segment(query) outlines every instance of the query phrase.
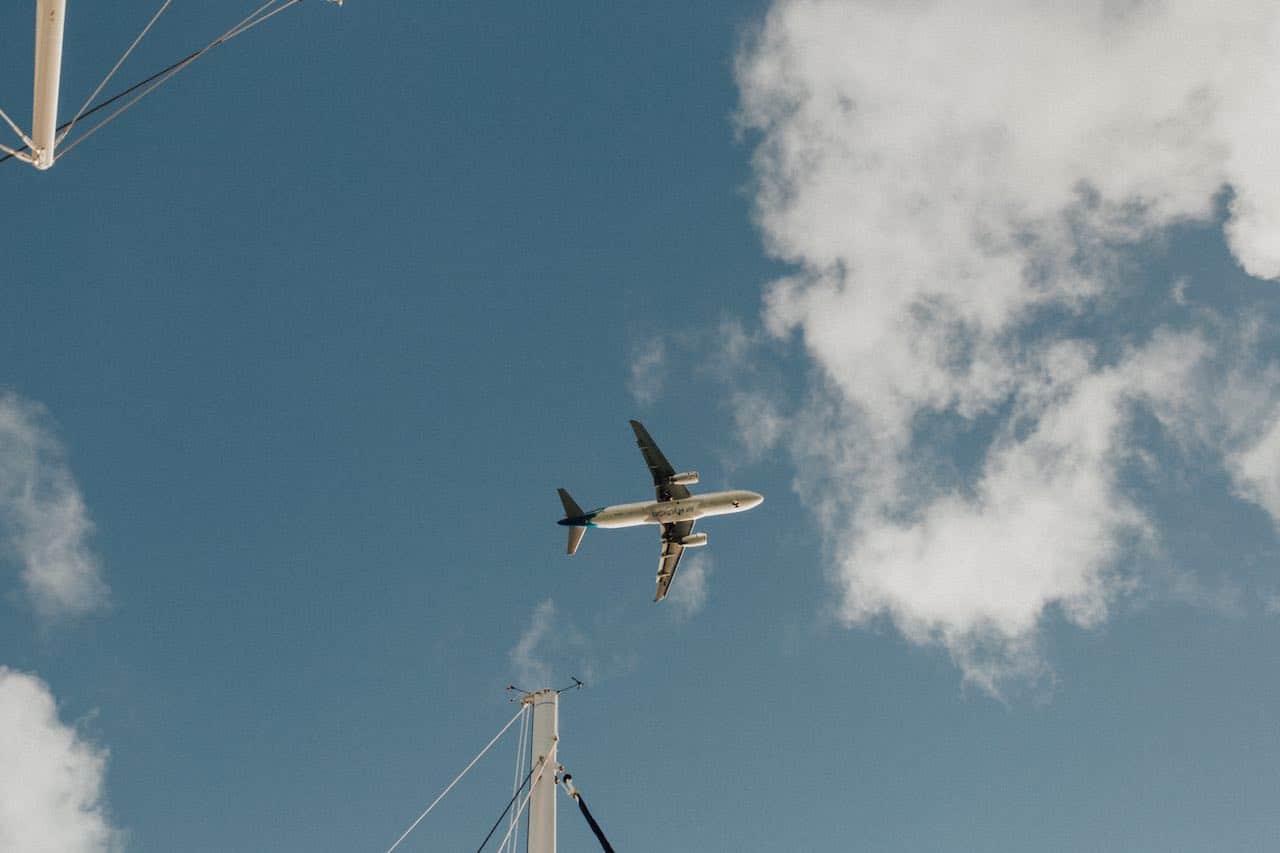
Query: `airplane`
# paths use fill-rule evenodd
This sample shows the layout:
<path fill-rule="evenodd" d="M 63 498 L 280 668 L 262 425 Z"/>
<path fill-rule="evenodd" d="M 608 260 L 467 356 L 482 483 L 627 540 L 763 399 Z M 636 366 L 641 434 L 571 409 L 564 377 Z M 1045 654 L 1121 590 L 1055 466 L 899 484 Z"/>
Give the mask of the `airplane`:
<path fill-rule="evenodd" d="M 707 533 L 693 533 L 694 524 L 698 518 L 746 511 L 759 505 L 764 497 L 756 492 L 741 490 L 717 492 L 694 496 L 687 487 L 699 482 L 698 472 L 676 472 L 640 422 L 630 420 L 637 442 L 652 475 L 656 492 L 656 500 L 607 506 L 585 513 L 564 488 L 557 489 L 566 516 L 557 523 L 568 528 L 567 555 L 575 554 L 587 529 L 594 527 L 609 529 L 651 524 L 661 524 L 661 545 L 655 602 L 665 599 L 684 549 L 707 545 Z"/>

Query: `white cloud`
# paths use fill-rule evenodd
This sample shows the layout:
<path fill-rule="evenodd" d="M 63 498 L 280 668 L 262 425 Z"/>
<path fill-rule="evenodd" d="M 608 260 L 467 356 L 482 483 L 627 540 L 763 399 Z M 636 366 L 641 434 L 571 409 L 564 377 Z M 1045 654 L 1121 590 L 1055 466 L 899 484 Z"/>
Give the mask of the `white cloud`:
<path fill-rule="evenodd" d="M 1019 239 L 1045 240 L 1062 224 L 1054 221 L 1077 200 L 1083 183 L 1098 194 L 1091 221 L 1137 228 L 1211 214 L 1214 195 L 1225 182 L 1234 187 L 1233 245 L 1248 270 L 1262 276 L 1280 260 L 1270 243 L 1280 217 L 1280 189 L 1271 144 L 1277 134 L 1275 46 L 1280 25 L 1272 3 L 1234 2 L 1229 11 L 1203 4 L 1087 1 L 1069 5 L 1018 0 L 964 3 L 786 0 L 774 4 L 759 40 L 749 48 L 740 66 L 745 121 L 768 133 L 759 152 L 762 225 L 778 253 L 818 268 L 852 261 L 856 275 L 876 269 L 905 271 L 880 283 L 911 294 L 933 289 L 923 272 L 942 276 L 941 289 L 981 273 L 981 293 L 970 287 L 963 313 L 991 323 L 1030 298 L 1018 277 L 1025 254 Z"/>
<path fill-rule="evenodd" d="M 122 834 L 111 827 L 102 797 L 107 751 L 85 740 L 73 727 L 63 724 L 58 717 L 55 701 L 47 685 L 38 677 L 0 666 L 0 849 L 28 853 L 103 853 L 122 849 Z"/>
<path fill-rule="evenodd" d="M 21 577 L 27 593 L 38 612 L 47 617 L 83 614 L 106 605 L 108 589 L 101 578 L 98 561 L 86 542 L 93 528 L 79 489 L 66 463 L 64 451 L 46 424 L 44 408 L 10 393 L 0 393 L 0 526 L 6 549 L 14 554 L 22 567 Z"/>
<path fill-rule="evenodd" d="M 736 430 L 745 447 L 749 459 L 758 460 L 775 447 L 782 437 L 786 426 L 786 420 L 779 407 L 767 394 L 761 391 L 737 391 L 730 398 L 730 406 L 734 416 Z"/>
<path fill-rule="evenodd" d="M 1254 442 L 1229 456 L 1227 465 L 1241 496 L 1260 505 L 1269 513 L 1276 524 L 1280 527 L 1280 408 L 1270 412 L 1270 427 L 1256 438 Z"/>
<path fill-rule="evenodd" d="M 1118 488 L 1119 467 L 1127 451 L 1124 441 L 1128 407 L 1150 396 L 1166 401 L 1176 396 L 1204 349 L 1197 339 L 1163 336 L 1114 367 L 1091 371 L 1078 351 L 1069 357 L 1080 359 L 1065 377 L 1047 371 L 1045 395 L 1023 394 L 1014 421 L 990 448 L 971 496 L 948 492 L 918 507 L 907 522 L 868 512 L 844 554 L 839 573 L 844 590 L 843 614 L 850 623 L 862 623 L 885 611 L 913 641 L 945 643 L 969 679 L 994 692 L 1004 676 L 1024 672 L 1037 625 L 1048 607 L 1055 604 L 1069 621 L 1087 628 L 1105 619 L 1110 602 L 1129 582 L 1115 570 L 1115 560 L 1126 540 L 1147 538 L 1149 531 L 1144 515 Z M 1017 423 L 1028 423 L 1026 435 L 1018 435 Z"/>
<path fill-rule="evenodd" d="M 555 620 L 555 606 L 553 600 L 547 599 L 536 606 L 532 614 L 530 624 L 508 654 L 522 688 L 536 690 L 550 685 L 552 673 L 550 664 L 545 660 L 545 648 Z"/>
<path fill-rule="evenodd" d="M 661 339 L 653 339 L 635 351 L 632 355 L 628 387 L 634 399 L 641 405 L 648 405 L 656 401 L 662 392 L 665 374 L 665 345 Z"/>
<path fill-rule="evenodd" d="M 823 524 L 846 619 L 855 624 L 885 614 L 913 641 L 944 644 L 969 678 L 995 692 L 1004 678 L 1041 672 L 1036 631 L 1050 607 L 1082 627 L 1098 624 L 1128 579 L 1116 564 L 1127 546 L 1153 535 L 1142 508 L 1120 486 L 1120 466 L 1133 450 L 1132 409 L 1142 406 L 1169 428 L 1208 409 L 1192 374 L 1217 346 L 1202 335 L 1135 328 L 1123 339 L 1073 339 L 1070 321 L 1100 307 L 1124 275 L 1113 248 L 1134 245 L 1174 223 L 1211 220 L 1222 188 L 1232 192 L 1226 238 L 1240 264 L 1253 275 L 1280 278 L 1280 161 L 1270 153 L 1280 132 L 1280 13 L 1273 4 L 1086 3 L 778 0 L 738 58 L 742 123 L 757 132 L 755 214 L 768 248 L 796 269 L 766 290 L 764 324 L 778 338 L 798 333 L 819 374 L 811 397 L 783 430 L 800 470 L 799 483 Z M 1267 507 L 1279 499 L 1279 431 L 1230 458 L 1240 492 Z M 948 423 L 974 460 L 967 469 L 935 430 Z"/>
<path fill-rule="evenodd" d="M 534 690 L 556 686 L 566 681 L 568 676 L 575 675 L 591 681 L 596 675 L 596 668 L 587 639 L 573 623 L 559 614 L 553 600 L 548 598 L 537 605 L 532 612 L 529 625 L 509 652 L 509 660 L 515 672 L 518 685 L 523 689 Z"/>
<path fill-rule="evenodd" d="M 709 593 L 709 580 L 712 568 L 712 561 L 708 555 L 696 553 L 683 557 L 678 575 L 672 584 L 668 600 L 683 618 L 688 618 L 701 611 L 705 604 Z"/>
<path fill-rule="evenodd" d="M 1265 348 L 1259 341 L 1262 330 L 1256 317 L 1241 321 L 1238 336 L 1243 345 L 1226 352 L 1228 362 L 1206 397 L 1206 405 L 1193 417 L 1171 418 L 1171 429 L 1185 445 L 1197 444 L 1221 451 L 1237 498 L 1256 504 L 1268 513 L 1276 527 L 1280 530 L 1280 361 L 1274 360 L 1259 364 L 1248 350 Z"/>

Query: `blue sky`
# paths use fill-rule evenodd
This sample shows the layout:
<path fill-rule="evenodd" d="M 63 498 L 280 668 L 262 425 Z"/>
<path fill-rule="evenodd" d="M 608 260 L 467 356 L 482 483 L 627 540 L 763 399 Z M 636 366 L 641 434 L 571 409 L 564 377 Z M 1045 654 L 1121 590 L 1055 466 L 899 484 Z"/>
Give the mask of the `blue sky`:
<path fill-rule="evenodd" d="M 502 688 L 533 676 L 590 684 L 561 702 L 562 758 L 619 850 L 1262 850 L 1277 838 L 1280 469 L 1276 172 L 1271 160 L 1276 14 L 1261 3 L 1232 15 L 1096 3 L 1074 11 L 1020 4 L 739 3 L 527 6 L 493 3 L 334 7 L 306 2 L 203 59 L 46 172 L 0 164 L 10 206 L 0 281 L 0 739 L 0 840 L 43 838 L 59 850 L 383 850 L 513 712 Z M 669 602 L 653 605 L 654 531 L 592 531 L 570 561 L 553 489 L 565 485 L 584 506 L 645 498 L 650 484 L 625 421 L 640 417 L 677 467 L 702 471 L 702 488 L 753 488 L 768 497 L 752 514 L 707 523 L 710 546 L 687 556 Z M 515 756 L 509 739 L 400 848 L 454 850 L 477 844 L 505 802 Z M 77 106 L 154 9 L 125 14 L 71 4 L 62 112 Z M 175 59 L 249 10 L 175 4 L 119 76 L 126 83 Z M 24 11 L 0 29 L 1 107 L 29 114 L 30 16 Z M 561 849 L 594 849 L 576 814 L 561 808 Z"/>

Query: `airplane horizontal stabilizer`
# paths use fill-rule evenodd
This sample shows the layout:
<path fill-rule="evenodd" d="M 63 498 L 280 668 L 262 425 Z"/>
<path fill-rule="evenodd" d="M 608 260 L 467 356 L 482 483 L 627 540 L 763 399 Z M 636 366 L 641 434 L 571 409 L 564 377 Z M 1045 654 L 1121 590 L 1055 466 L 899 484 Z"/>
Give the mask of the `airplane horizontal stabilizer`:
<path fill-rule="evenodd" d="M 567 555 L 574 555 L 578 549 L 587 528 L 580 526 L 572 526 L 568 528 Z"/>

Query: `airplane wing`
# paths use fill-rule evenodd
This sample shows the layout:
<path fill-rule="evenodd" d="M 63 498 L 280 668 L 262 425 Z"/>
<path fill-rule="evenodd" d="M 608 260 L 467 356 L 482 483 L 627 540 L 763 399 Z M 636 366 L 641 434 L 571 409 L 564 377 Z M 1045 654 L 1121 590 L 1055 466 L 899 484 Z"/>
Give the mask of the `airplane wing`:
<path fill-rule="evenodd" d="M 687 487 L 683 485 L 668 484 L 668 481 L 676 472 L 642 424 L 634 419 L 630 423 L 636 436 L 637 442 L 653 478 L 658 501 L 678 500 L 690 497 L 690 493 Z M 678 558 L 678 553 L 672 564 L 672 573 Z"/>
<path fill-rule="evenodd" d="M 673 579 L 685 547 L 679 542 L 693 531 L 694 520 L 679 522 L 662 525 L 662 547 L 656 581 L 657 585 L 654 602 L 663 600 Z"/>

